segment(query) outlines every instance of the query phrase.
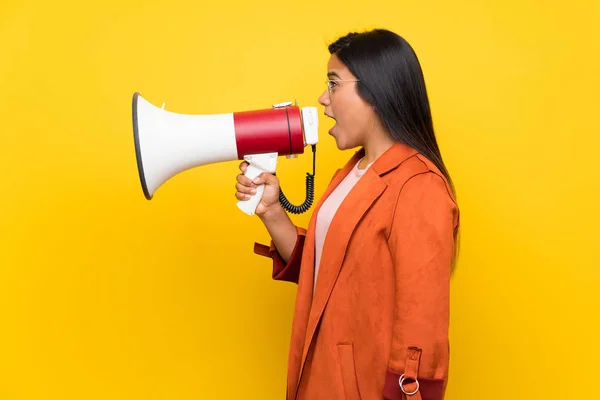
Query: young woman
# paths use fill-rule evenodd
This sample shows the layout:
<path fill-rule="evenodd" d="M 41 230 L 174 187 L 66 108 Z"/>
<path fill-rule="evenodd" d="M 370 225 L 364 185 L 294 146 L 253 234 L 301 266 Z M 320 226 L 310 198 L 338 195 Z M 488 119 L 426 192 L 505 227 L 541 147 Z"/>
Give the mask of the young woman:
<path fill-rule="evenodd" d="M 292 400 L 381 399 L 442 400 L 447 386 L 449 358 L 449 286 L 459 223 L 459 210 L 454 198 L 454 189 L 436 141 L 422 70 L 413 49 L 403 38 L 388 30 L 373 30 L 368 32 L 347 34 L 329 45 L 328 87 L 319 99 L 326 115 L 336 121 L 330 132 L 340 149 L 360 148 L 336 174 L 315 208 L 307 229 L 294 225 L 278 201 L 279 185 L 275 175 L 264 173 L 253 183 L 243 175 L 248 164 L 241 163 L 236 186 L 236 197 L 241 200 L 254 193 L 255 185 L 266 184 L 262 200 L 256 211 L 272 238 L 270 246 L 255 244 L 255 253 L 272 258 L 274 279 L 296 282 L 298 287 L 288 364 L 287 399 Z"/>

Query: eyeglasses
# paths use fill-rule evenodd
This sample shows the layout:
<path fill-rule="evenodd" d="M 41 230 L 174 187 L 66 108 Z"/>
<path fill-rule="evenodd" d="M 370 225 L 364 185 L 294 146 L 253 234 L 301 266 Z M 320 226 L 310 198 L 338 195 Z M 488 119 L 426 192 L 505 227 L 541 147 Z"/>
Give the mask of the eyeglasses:
<path fill-rule="evenodd" d="M 336 80 L 329 79 L 326 81 L 328 88 L 329 92 L 331 93 L 333 88 L 339 84 L 339 82 L 360 82 L 360 80 L 344 80 L 340 79 Z"/>

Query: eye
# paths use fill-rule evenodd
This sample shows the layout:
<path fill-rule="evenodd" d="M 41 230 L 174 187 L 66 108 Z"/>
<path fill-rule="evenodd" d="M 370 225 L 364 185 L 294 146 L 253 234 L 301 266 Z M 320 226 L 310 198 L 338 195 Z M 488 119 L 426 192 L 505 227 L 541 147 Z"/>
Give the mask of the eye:
<path fill-rule="evenodd" d="M 329 83 L 329 87 L 332 89 L 338 85 L 338 84 L 339 83 L 334 80 L 330 80 L 328 81 Z"/>

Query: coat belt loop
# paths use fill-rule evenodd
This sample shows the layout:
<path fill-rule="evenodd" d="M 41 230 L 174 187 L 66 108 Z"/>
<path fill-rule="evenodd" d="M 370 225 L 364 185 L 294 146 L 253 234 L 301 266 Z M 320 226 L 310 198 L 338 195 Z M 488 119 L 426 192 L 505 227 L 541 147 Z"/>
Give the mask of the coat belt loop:
<path fill-rule="evenodd" d="M 399 378 L 399 385 L 402 391 L 406 396 L 407 399 L 414 400 L 422 400 L 421 394 L 419 390 L 418 374 L 421 354 L 422 350 L 417 347 L 409 347 L 406 352 L 405 369 L 404 373 Z"/>

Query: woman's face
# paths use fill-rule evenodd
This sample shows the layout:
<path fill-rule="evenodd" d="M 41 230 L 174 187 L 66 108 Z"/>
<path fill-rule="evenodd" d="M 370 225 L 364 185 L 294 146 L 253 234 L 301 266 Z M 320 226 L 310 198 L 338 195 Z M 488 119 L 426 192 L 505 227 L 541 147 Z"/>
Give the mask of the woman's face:
<path fill-rule="evenodd" d="M 372 106 L 361 98 L 356 91 L 357 79 L 339 59 L 334 53 L 330 58 L 328 64 L 328 76 L 330 80 L 331 91 L 328 87 L 317 101 L 325 107 L 325 115 L 333 118 L 336 122 L 329 132 L 335 139 L 338 149 L 343 150 L 365 145 L 369 133 L 377 124 L 377 117 Z"/>

